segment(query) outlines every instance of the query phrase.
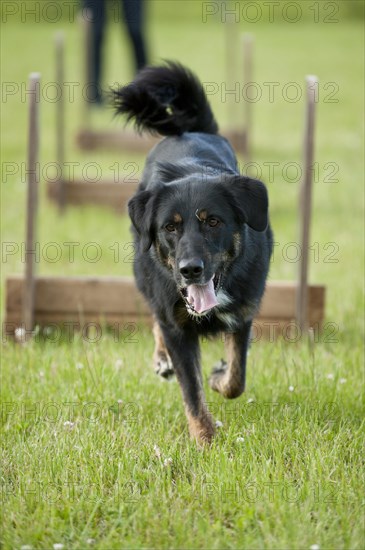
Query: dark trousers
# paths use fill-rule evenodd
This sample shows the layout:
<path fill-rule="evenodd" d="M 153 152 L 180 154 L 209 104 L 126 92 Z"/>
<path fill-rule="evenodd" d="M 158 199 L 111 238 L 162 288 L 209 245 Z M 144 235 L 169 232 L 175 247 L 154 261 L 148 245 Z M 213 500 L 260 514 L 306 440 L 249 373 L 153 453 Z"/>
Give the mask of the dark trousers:
<path fill-rule="evenodd" d="M 93 85 L 93 92 L 88 94 L 91 101 L 101 101 L 100 85 L 102 73 L 102 53 L 107 15 L 107 4 L 108 0 L 83 0 L 83 7 L 89 9 L 91 13 L 91 23 L 92 29 L 90 46 L 92 51 L 90 57 L 91 63 L 90 72 L 91 70 L 90 78 Z M 143 32 L 144 0 L 120 0 L 123 14 L 130 40 L 133 48 L 134 58 L 134 63 L 136 72 L 145 66 L 147 62 L 146 47 Z"/>

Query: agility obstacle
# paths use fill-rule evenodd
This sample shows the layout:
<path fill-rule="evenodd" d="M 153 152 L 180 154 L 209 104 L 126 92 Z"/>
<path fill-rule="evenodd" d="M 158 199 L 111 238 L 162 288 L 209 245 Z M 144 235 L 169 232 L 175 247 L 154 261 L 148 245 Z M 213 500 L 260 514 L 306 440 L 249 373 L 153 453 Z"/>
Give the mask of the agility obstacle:
<path fill-rule="evenodd" d="M 132 181 L 129 177 L 121 178 L 117 181 L 110 179 L 93 182 L 80 178 L 67 179 L 64 174 L 65 158 L 65 129 L 64 78 L 65 72 L 64 63 L 65 37 L 63 31 L 58 31 L 55 36 L 56 82 L 61 94 L 56 106 L 56 159 L 58 170 L 58 178 L 46 181 L 46 190 L 48 198 L 57 203 L 61 212 L 69 205 L 96 204 L 100 206 L 110 207 L 117 212 L 124 212 L 126 203 L 136 190 L 139 181 Z M 90 132 L 89 130 L 82 133 L 82 139 L 87 140 L 92 135 L 92 143 L 82 148 L 90 150 L 102 146 L 112 149 L 131 150 L 145 154 L 162 138 L 139 134 L 133 131 L 113 132 Z M 249 102 L 245 102 L 246 128 L 242 131 L 233 128 L 241 118 L 239 110 L 243 102 L 228 101 L 228 102 L 231 131 L 225 134 L 235 149 L 246 152 L 246 158 L 249 158 L 250 146 L 248 137 L 251 133 L 251 108 Z M 230 68 L 232 64 L 228 62 L 233 57 L 236 50 L 236 32 L 226 32 L 227 42 L 226 50 L 227 54 L 227 88 L 232 90 L 235 86 L 234 73 Z M 252 58 L 253 36 L 246 33 L 243 37 L 244 66 L 245 84 L 251 83 L 252 73 Z M 90 125 L 90 105 L 85 101 L 85 111 L 84 120 Z M 85 79 L 90 78 L 89 69 L 89 61 L 90 50 L 86 48 L 87 59 L 85 63 L 86 70 Z M 86 41 L 90 40 L 90 26 L 83 17 Z"/>
<path fill-rule="evenodd" d="M 30 94 L 29 114 L 28 173 L 27 187 L 28 191 L 27 210 L 25 270 L 24 276 L 11 276 L 6 279 L 6 311 L 4 329 L 5 335 L 14 335 L 17 328 L 23 329 L 27 335 L 31 335 L 36 324 L 41 327 L 72 322 L 76 323 L 81 330 L 90 322 L 111 325 L 127 323 L 151 323 L 151 316 L 148 306 L 138 291 L 132 278 L 124 277 L 53 277 L 37 276 L 35 272 L 35 255 L 31 252 L 35 250 L 38 201 L 38 185 L 35 168 L 38 162 L 39 125 L 38 110 L 39 105 L 35 94 Z M 300 196 L 300 230 L 302 250 L 298 282 L 268 282 L 258 317 L 255 320 L 254 326 L 259 336 L 274 339 L 282 335 L 288 337 L 293 333 L 307 334 L 308 327 L 319 331 L 324 320 L 325 302 L 325 287 L 321 285 L 308 285 L 308 263 L 311 202 L 315 97 L 314 93 L 316 77 L 307 77 L 307 98 L 306 121 L 304 140 L 304 174 Z M 40 74 L 30 74 L 30 90 L 40 89 Z"/>
<path fill-rule="evenodd" d="M 84 150 L 91 150 L 102 148 L 109 150 L 115 149 L 120 150 L 146 153 L 161 139 L 148 135 L 140 135 L 133 130 L 113 131 L 99 131 L 91 128 L 91 111 L 92 105 L 84 100 L 84 112 L 83 121 L 84 127 L 78 133 L 76 137 L 77 146 Z M 249 131 L 247 120 L 251 121 L 251 114 L 247 113 L 250 109 L 250 103 L 246 102 L 246 125 L 240 124 L 237 128 L 237 121 L 241 121 L 240 103 L 232 101 L 228 101 L 229 128 L 222 131 L 222 135 L 228 139 L 236 152 L 245 155 L 248 159 L 249 143 L 248 145 Z M 91 34 L 92 30 L 92 17 L 89 10 L 83 10 L 80 19 L 82 27 L 84 58 L 85 89 L 87 89 L 87 83 L 92 82 L 90 53 L 92 50 Z M 228 86 L 234 86 L 237 79 L 230 69 L 238 51 L 237 25 L 227 22 L 225 26 L 226 46 L 226 82 Z M 245 84 L 251 81 L 252 35 L 244 35 L 243 46 L 244 70 L 243 75 Z"/>
<path fill-rule="evenodd" d="M 58 31 L 55 36 L 56 80 L 60 94 L 56 109 L 56 162 L 58 170 L 57 178 L 46 180 L 46 192 L 49 199 L 57 203 L 61 213 L 67 205 L 96 204 L 100 206 L 110 207 L 119 213 L 124 212 L 127 201 L 134 193 L 138 184 L 138 179 L 134 180 L 129 177 L 115 179 L 105 179 L 93 182 L 82 178 L 67 179 L 64 172 L 65 162 L 65 111 L 64 94 L 65 90 L 64 81 L 64 50 L 65 39 L 63 31 Z"/>

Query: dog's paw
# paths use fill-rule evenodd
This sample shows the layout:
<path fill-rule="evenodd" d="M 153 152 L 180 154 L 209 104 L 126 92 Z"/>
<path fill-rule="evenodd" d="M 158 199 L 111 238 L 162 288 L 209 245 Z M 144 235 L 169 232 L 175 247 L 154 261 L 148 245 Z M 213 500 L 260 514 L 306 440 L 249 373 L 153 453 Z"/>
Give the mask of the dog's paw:
<path fill-rule="evenodd" d="M 227 368 L 227 363 L 224 359 L 220 359 L 215 365 L 213 365 L 212 371 L 212 375 L 215 374 L 220 374 L 220 375 L 226 372 Z"/>
<path fill-rule="evenodd" d="M 160 356 L 155 363 L 155 373 L 160 376 L 166 379 L 171 379 L 174 375 L 175 374 L 173 366 L 171 360 L 168 356 Z"/>
<path fill-rule="evenodd" d="M 190 435 L 193 440 L 195 440 L 200 447 L 206 446 L 211 444 L 215 434 L 215 425 L 213 419 L 209 413 L 207 413 L 200 417 L 188 416 L 189 428 Z"/>
<path fill-rule="evenodd" d="M 239 397 L 243 393 L 244 389 L 244 385 L 239 380 L 234 377 L 230 376 L 230 373 L 228 372 L 227 363 L 222 359 L 219 363 L 214 366 L 210 377 L 208 381 L 211 388 L 219 393 L 223 396 L 229 399 L 233 399 Z"/>
<path fill-rule="evenodd" d="M 210 376 L 208 381 L 211 388 L 215 391 L 221 393 L 222 389 L 222 382 L 224 378 L 227 371 L 227 362 L 222 359 L 213 366 L 212 372 Z"/>

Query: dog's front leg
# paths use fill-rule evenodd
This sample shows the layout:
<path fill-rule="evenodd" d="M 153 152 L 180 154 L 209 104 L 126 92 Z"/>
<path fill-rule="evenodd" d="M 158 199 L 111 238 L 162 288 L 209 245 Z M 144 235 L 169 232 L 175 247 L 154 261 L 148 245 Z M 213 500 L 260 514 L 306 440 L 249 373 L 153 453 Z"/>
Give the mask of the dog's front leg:
<path fill-rule="evenodd" d="M 210 443 L 214 434 L 214 425 L 212 417 L 206 406 L 201 374 L 199 344 L 197 333 L 191 331 L 175 330 L 161 326 L 163 333 L 166 346 L 173 363 L 175 372 L 181 388 L 183 397 L 186 415 L 188 420 L 190 435 L 200 443 Z"/>
<path fill-rule="evenodd" d="M 225 344 L 227 356 L 227 363 L 214 369 L 210 378 L 209 383 L 212 389 L 220 393 L 227 398 L 235 398 L 241 395 L 245 388 L 246 361 L 251 329 L 252 321 L 245 323 L 241 329 L 234 333 L 227 333 L 225 336 Z"/>
<path fill-rule="evenodd" d="M 156 373 L 164 378 L 168 379 L 173 376 L 174 372 L 173 364 L 166 348 L 163 335 L 159 324 L 156 318 L 154 318 L 153 328 L 153 332 L 155 341 L 155 348 L 153 357 L 153 361 L 154 369 Z"/>

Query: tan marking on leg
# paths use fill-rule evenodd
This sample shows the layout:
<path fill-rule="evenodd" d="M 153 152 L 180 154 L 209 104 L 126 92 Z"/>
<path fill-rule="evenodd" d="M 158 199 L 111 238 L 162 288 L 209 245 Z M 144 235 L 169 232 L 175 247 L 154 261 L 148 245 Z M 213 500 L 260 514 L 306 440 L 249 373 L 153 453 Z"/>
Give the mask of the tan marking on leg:
<path fill-rule="evenodd" d="M 155 347 L 153 357 L 153 365 L 155 370 L 157 371 L 159 370 L 158 365 L 159 361 L 163 360 L 171 362 L 164 340 L 162 332 L 158 322 L 154 318 L 153 327 L 153 333 L 155 341 Z"/>
<path fill-rule="evenodd" d="M 210 386 L 216 391 L 217 391 L 227 398 L 235 398 L 243 394 L 244 388 L 242 381 L 242 366 L 241 343 L 236 334 L 227 334 L 225 336 L 225 345 L 227 356 L 227 367 L 223 370 L 213 373 L 210 379 Z"/>
<path fill-rule="evenodd" d="M 228 394 L 227 397 L 237 397 L 244 391 L 241 382 L 241 371 L 242 367 L 241 344 L 235 334 L 227 334 L 226 336 L 225 345 L 227 356 L 228 369 L 226 382 L 225 393 Z"/>
<path fill-rule="evenodd" d="M 158 351 L 163 351 L 167 353 L 167 352 L 162 332 L 158 322 L 155 318 L 154 320 L 153 325 L 153 333 L 155 340 L 155 349 Z"/>
<path fill-rule="evenodd" d="M 193 415 L 187 406 L 185 404 L 185 410 L 188 422 L 190 436 L 202 445 L 211 443 L 215 432 L 215 428 L 212 416 L 209 412 L 204 403 L 202 403 L 201 409 L 197 416 Z"/>

